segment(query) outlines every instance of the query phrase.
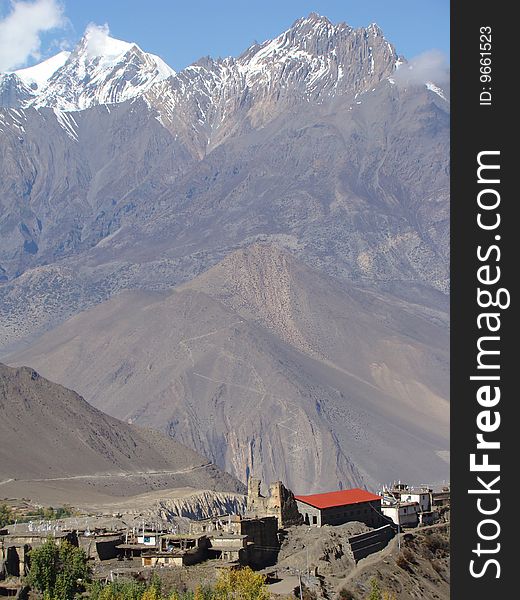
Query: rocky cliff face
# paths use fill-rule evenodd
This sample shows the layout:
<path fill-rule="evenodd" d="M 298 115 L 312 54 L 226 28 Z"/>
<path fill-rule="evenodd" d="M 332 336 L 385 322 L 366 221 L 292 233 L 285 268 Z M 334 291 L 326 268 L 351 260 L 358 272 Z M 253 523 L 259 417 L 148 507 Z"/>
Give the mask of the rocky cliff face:
<path fill-rule="evenodd" d="M 374 24 L 365 29 L 354 29 L 345 24 L 334 25 L 327 19 L 314 13 L 307 18 L 300 19 L 289 29 L 274 39 L 252 46 L 239 57 L 214 60 L 208 57 L 187 68 L 178 75 L 150 88 L 144 97 L 157 112 L 162 123 L 173 131 L 184 131 L 198 155 L 203 156 L 230 136 L 235 136 L 238 131 L 261 127 L 277 116 L 303 103 L 322 103 L 336 97 L 347 96 L 352 98 L 378 84 L 394 72 L 398 56 L 393 47 L 384 37 L 382 31 Z M 194 133 L 186 130 L 188 124 L 192 126 Z"/>
<path fill-rule="evenodd" d="M 165 521 L 170 521 L 176 517 L 185 517 L 191 519 L 197 520 L 231 514 L 242 515 L 245 513 L 246 505 L 246 497 L 243 495 L 220 492 L 210 492 L 206 491 L 181 498 L 162 499 L 158 501 L 151 510 L 161 519 Z"/>

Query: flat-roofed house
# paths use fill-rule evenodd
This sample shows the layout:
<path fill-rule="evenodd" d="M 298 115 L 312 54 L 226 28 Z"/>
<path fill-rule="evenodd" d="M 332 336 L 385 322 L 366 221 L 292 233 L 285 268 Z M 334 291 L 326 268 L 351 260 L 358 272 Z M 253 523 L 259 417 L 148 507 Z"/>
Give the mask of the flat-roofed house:
<path fill-rule="evenodd" d="M 185 566 L 195 564 L 204 560 L 207 556 L 207 550 L 209 546 L 209 540 L 205 534 L 165 534 L 160 536 L 159 541 L 159 547 L 145 551 L 141 555 L 143 567 L 170 566 Z"/>
<path fill-rule="evenodd" d="M 229 562 L 237 562 L 245 565 L 249 563 L 248 554 L 248 546 L 253 543 L 248 543 L 248 536 L 224 531 L 213 532 L 209 535 L 210 543 L 209 553 L 211 557 L 220 559 Z"/>
<path fill-rule="evenodd" d="M 419 517 L 421 510 L 421 508 L 418 502 L 397 502 L 392 505 L 383 505 L 382 510 L 383 514 L 393 521 L 394 524 L 403 527 L 416 527 L 419 523 Z"/>
<path fill-rule="evenodd" d="M 416 488 L 408 488 L 401 491 L 400 494 L 400 501 L 405 502 L 418 503 L 420 507 L 420 512 L 426 512 L 430 511 L 432 507 L 431 502 L 431 497 L 432 491 L 427 488 L 414 489 Z"/>
<path fill-rule="evenodd" d="M 353 521 L 362 522 L 371 527 L 380 527 L 383 523 L 383 518 L 381 512 L 381 497 L 359 488 L 309 495 L 299 495 L 295 496 L 299 512 L 303 517 L 305 524 L 312 525 L 320 527 L 324 525 L 338 525 Z"/>

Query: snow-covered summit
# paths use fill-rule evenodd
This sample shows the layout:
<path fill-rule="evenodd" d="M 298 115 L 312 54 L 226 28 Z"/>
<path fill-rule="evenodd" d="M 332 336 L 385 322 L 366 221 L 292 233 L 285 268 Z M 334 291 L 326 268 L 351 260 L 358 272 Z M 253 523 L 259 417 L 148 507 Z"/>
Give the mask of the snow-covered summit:
<path fill-rule="evenodd" d="M 33 94 L 25 100 L 25 106 L 50 107 L 64 111 L 80 110 L 99 104 L 110 104 L 124 101 L 143 94 L 151 85 L 176 74 L 159 56 L 144 52 L 137 44 L 116 39 L 110 36 L 107 28 L 90 25 L 77 45 L 72 52 L 61 52 L 47 60 L 28 68 L 19 70 L 15 74 Z"/>
<path fill-rule="evenodd" d="M 92 24 L 87 27 L 83 37 L 76 48 L 77 55 L 83 55 L 87 58 L 91 59 L 96 58 L 100 58 L 104 61 L 109 61 L 127 52 L 134 44 L 113 38 L 109 34 L 108 26 L 97 26 Z"/>
<path fill-rule="evenodd" d="M 360 91 L 356 87 L 367 87 L 380 79 L 382 74 L 392 69 L 397 56 L 391 44 L 385 40 L 380 29 L 374 24 L 366 28 L 355 29 L 344 23 L 335 24 L 325 17 L 314 12 L 295 21 L 291 27 L 275 38 L 249 48 L 237 61 L 249 85 L 264 84 L 277 80 L 285 87 L 296 87 L 312 98 L 325 92 L 332 93 L 339 88 L 347 87 L 355 91 Z"/>

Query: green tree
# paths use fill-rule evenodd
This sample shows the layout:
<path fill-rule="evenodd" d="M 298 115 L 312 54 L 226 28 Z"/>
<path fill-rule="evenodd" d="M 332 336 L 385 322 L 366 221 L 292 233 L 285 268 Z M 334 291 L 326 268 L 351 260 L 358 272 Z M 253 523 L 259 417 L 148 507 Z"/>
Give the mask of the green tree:
<path fill-rule="evenodd" d="M 89 574 L 86 555 L 84 551 L 64 541 L 58 546 L 52 539 L 48 539 L 43 545 L 30 551 L 30 561 L 29 584 L 46 596 L 55 600 L 71 600 L 81 590 L 77 580 L 87 581 Z"/>
<path fill-rule="evenodd" d="M 153 586 L 149 586 L 144 592 L 141 597 L 141 600 L 162 600 L 162 596 L 160 592 L 156 587 Z"/>
<path fill-rule="evenodd" d="M 158 574 L 154 572 L 151 577 L 150 579 L 149 588 L 155 591 L 159 598 L 162 598 L 162 581 Z"/>
<path fill-rule="evenodd" d="M 265 581 L 265 576 L 256 573 L 248 567 L 237 570 L 226 569 L 221 571 L 215 587 L 215 593 L 214 595 L 217 600 L 225 599 L 256 600 L 267 600 L 270 596 Z"/>
<path fill-rule="evenodd" d="M 382 594 L 381 589 L 377 580 L 378 579 L 372 578 L 370 581 L 371 589 L 370 593 L 368 597 L 368 600 L 382 600 Z"/>
<path fill-rule="evenodd" d="M 61 519 L 73 516 L 74 512 L 73 508 L 69 505 L 65 505 L 63 506 L 58 508 L 54 510 L 54 514 L 52 518 L 57 519 Z"/>
<path fill-rule="evenodd" d="M 118 581 L 116 580 L 105 585 L 95 581 L 89 588 L 89 592 L 88 596 L 89 600 L 141 600 L 142 597 L 146 590 L 146 586 L 142 583 L 131 581 Z"/>
<path fill-rule="evenodd" d="M 211 587 L 202 585 L 198 585 L 193 595 L 193 600 L 213 600 L 216 598 Z M 186 595 L 181 598 L 188 600 L 188 598 Z"/>
<path fill-rule="evenodd" d="M 31 568 L 30 566 L 29 579 L 30 585 L 45 595 L 52 595 L 55 587 L 58 567 L 59 551 L 58 546 L 50 539 L 38 548 L 32 550 L 30 554 Z"/>
<path fill-rule="evenodd" d="M 6 504 L 5 503 L 1 505 L 0 506 L 0 527 L 4 527 L 9 524 L 13 521 L 13 512 L 10 507 Z"/>

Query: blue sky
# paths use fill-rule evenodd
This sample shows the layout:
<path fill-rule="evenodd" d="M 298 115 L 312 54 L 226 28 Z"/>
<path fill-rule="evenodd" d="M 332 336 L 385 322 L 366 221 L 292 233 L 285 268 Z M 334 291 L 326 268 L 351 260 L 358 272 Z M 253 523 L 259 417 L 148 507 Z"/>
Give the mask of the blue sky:
<path fill-rule="evenodd" d="M 312 1 L 294 0 L 264 0 L 260 2 L 231 0 L 212 1 L 206 0 L 25 0 L 50 4 L 59 2 L 66 21 L 59 27 L 39 33 L 41 57 L 50 56 L 60 44 L 75 44 L 89 23 L 108 24 L 112 37 L 135 42 L 145 50 L 159 55 L 174 68 L 179 70 L 204 55 L 219 56 L 238 55 L 255 41 L 259 42 L 277 35 L 290 26 L 295 19 L 315 11 L 330 18 L 334 22 L 344 21 L 355 27 L 364 26 L 376 21 L 399 52 L 409 58 L 428 50 L 435 48 L 449 54 L 449 0 L 316 0 Z M 5 18 L 12 10 L 13 0 L 0 0 L 0 17 Z M 27 65 L 35 62 L 34 53 L 27 58 Z"/>

